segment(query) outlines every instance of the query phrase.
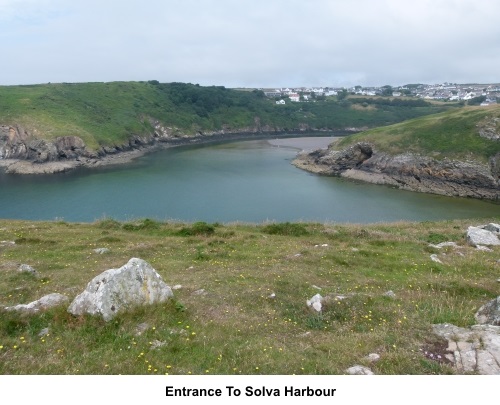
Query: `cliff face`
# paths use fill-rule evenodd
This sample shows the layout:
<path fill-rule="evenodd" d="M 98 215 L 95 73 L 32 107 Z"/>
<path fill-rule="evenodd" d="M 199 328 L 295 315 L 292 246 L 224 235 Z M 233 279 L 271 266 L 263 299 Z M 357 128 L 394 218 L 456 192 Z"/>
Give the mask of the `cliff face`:
<path fill-rule="evenodd" d="M 44 140 L 35 138 L 22 128 L 17 126 L 10 126 L 0 125 L 0 159 L 19 159 L 32 161 L 38 163 L 42 163 L 55 161 L 63 159 L 75 159 L 79 157 L 90 157 L 94 155 L 88 151 L 82 139 L 75 136 L 58 137 L 52 143 Z"/>
<path fill-rule="evenodd" d="M 498 200 L 500 196 L 499 167 L 499 156 L 491 159 L 490 165 L 481 164 L 476 162 L 466 162 L 451 160 L 437 160 L 430 157 L 413 154 L 390 155 L 383 153 L 377 153 L 373 145 L 366 143 L 358 143 L 348 148 L 340 151 L 333 150 L 332 146 L 328 149 L 299 155 L 293 163 L 298 167 L 320 174 L 333 175 L 380 184 L 386 184 L 407 190 L 432 193 L 452 196 L 469 197 L 494 200 Z"/>
<path fill-rule="evenodd" d="M 220 130 L 210 131 L 199 131 L 189 134 L 184 133 L 177 128 L 167 127 L 161 122 L 151 117 L 145 117 L 141 118 L 148 121 L 152 129 L 149 133 L 132 135 L 124 144 L 102 146 L 97 150 L 93 150 L 87 147 L 82 139 L 76 136 L 67 136 L 59 137 L 52 141 L 43 140 L 34 136 L 20 126 L 14 125 L 0 125 L 0 167 L 5 167 L 6 173 L 27 174 L 42 174 L 66 171 L 81 166 L 93 167 L 109 164 L 125 163 L 145 152 L 163 147 L 200 143 L 212 141 L 221 141 L 268 135 L 273 136 L 285 135 L 289 133 L 309 132 L 314 130 L 304 124 L 295 129 L 276 128 L 261 124 L 260 119 L 256 116 L 253 127 L 235 128 L 225 125 Z"/>

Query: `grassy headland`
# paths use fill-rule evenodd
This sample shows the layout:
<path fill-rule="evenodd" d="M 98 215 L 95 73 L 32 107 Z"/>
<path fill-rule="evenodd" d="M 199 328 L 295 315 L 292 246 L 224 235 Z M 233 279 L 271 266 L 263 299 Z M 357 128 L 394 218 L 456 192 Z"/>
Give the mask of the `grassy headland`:
<path fill-rule="evenodd" d="M 76 83 L 47 84 L 18 86 L 0 86 L 0 125 L 20 125 L 35 137 L 49 141 L 61 136 L 79 136 L 90 150 L 96 150 L 100 147 L 126 144 L 131 137 L 153 133 L 151 119 L 157 120 L 177 134 L 193 135 L 199 132 L 217 131 L 238 132 L 247 128 L 261 128 L 265 131 L 291 131 L 299 128 L 339 130 L 349 127 L 375 127 L 445 110 L 450 107 L 433 105 L 420 100 L 378 103 L 373 100 L 362 103 L 357 99 L 339 101 L 334 98 L 319 102 L 275 104 L 274 100 L 267 99 L 261 91 L 238 91 L 215 86 L 207 87 L 192 84 L 174 83 L 163 84 L 156 81 L 144 82 Z"/>
<path fill-rule="evenodd" d="M 485 162 L 500 151 L 500 141 L 479 136 L 480 131 L 500 135 L 500 105 L 485 107 L 466 107 L 428 116 L 412 119 L 401 123 L 369 130 L 341 140 L 338 147 L 346 147 L 356 142 L 369 142 L 376 146 L 377 150 L 395 155 L 407 152 L 412 152 L 427 156 L 431 156 L 437 159 L 447 158 L 461 160 L 476 160 L 480 162 Z"/>
<path fill-rule="evenodd" d="M 353 364 L 369 365 L 377 374 L 445 374 L 454 372 L 447 364 L 430 359 L 424 353 L 442 353 L 441 343 L 430 332 L 432 324 L 448 322 L 462 327 L 474 324 L 474 314 L 481 305 L 499 295 L 497 253 L 479 251 L 466 245 L 464 235 L 467 227 L 484 221 L 460 221 L 358 225 L 315 224 L 311 223 L 246 225 L 160 223 L 150 220 L 122 223 L 107 219 L 91 224 L 0 220 L 0 303 L 5 306 L 27 303 L 53 292 L 65 293 L 71 300 L 84 289 L 88 281 L 106 269 L 120 267 L 132 257 L 139 257 L 149 262 L 170 286 L 181 285 L 170 303 L 140 309 L 120 315 L 108 324 L 96 317 L 75 317 L 66 312 L 66 306 L 33 316 L 1 311 L 0 320 L 0 374 L 343 374 Z M 331 297 L 319 315 L 306 306 L 306 300 L 318 293 Z M 31 264 L 39 272 L 39 277 L 16 271 L 20 263 Z M 439 250 L 428 245 L 453 240 L 461 247 Z M 372 365 L 364 357 L 373 352 L 381 354 L 381 360 Z M 109 247 L 109 253 L 97 254 L 94 248 Z M 438 254 L 443 264 L 430 260 L 432 253 Z M 395 299 L 383 295 L 390 290 L 394 292 Z M 44 328 L 49 328 L 48 333 L 39 335 Z"/>

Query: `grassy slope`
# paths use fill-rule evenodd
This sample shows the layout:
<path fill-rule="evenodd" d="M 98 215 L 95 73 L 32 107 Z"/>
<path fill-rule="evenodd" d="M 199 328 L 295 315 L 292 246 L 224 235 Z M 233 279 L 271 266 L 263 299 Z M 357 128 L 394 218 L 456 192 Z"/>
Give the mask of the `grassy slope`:
<path fill-rule="evenodd" d="M 289 103 L 277 106 L 274 101 L 263 98 L 262 93 L 225 89 L 221 87 L 202 87 L 197 85 L 177 83 L 166 84 L 138 82 L 114 82 L 110 83 L 51 84 L 23 86 L 0 86 L 0 124 L 21 125 L 39 137 L 49 140 L 59 136 L 72 135 L 80 136 L 90 148 L 96 148 L 100 145 L 124 144 L 130 136 L 151 133 L 151 126 L 144 117 L 152 117 L 161 121 L 164 125 L 178 128 L 182 133 L 193 134 L 200 130 L 220 130 L 225 124 L 234 129 L 255 126 L 255 116 L 260 118 L 261 124 L 279 128 L 297 128 L 302 122 L 316 128 L 342 129 L 346 127 L 377 126 L 401 121 L 409 118 L 442 111 L 446 107 L 426 105 L 416 107 L 406 106 L 378 106 L 367 108 L 353 106 L 348 102 L 340 103 L 333 101 L 310 103 Z"/>
<path fill-rule="evenodd" d="M 483 162 L 500 151 L 500 142 L 486 139 L 479 136 L 479 125 L 494 118 L 500 117 L 500 105 L 488 107 L 469 107 L 414 119 L 382 128 L 377 128 L 343 139 L 340 145 L 345 146 L 360 141 L 367 141 L 375 144 L 379 150 L 395 154 L 407 152 L 414 152 L 426 155 L 432 155 L 439 158 L 476 159 Z M 497 123 L 497 133 L 500 132 L 500 127 Z"/>
<path fill-rule="evenodd" d="M 478 307 L 499 294 L 495 256 L 466 246 L 463 231 L 475 221 L 453 221 L 434 223 L 347 226 L 304 224 L 199 226 L 145 221 L 123 224 L 110 220 L 89 224 L 72 224 L 61 222 L 27 222 L 0 220 L 0 241 L 16 241 L 16 245 L 0 245 L 0 304 L 7 305 L 29 302 L 49 293 L 60 292 L 73 299 L 94 276 L 107 269 L 122 266 L 132 257 L 139 257 L 151 263 L 169 285 L 182 284 L 171 302 L 121 315 L 109 323 L 90 317 L 72 317 L 62 307 L 43 314 L 27 316 L 4 312 L 0 314 L 0 374 L 343 374 L 345 369 L 355 364 L 370 365 L 363 358 L 372 351 L 381 354 L 381 360 L 371 367 L 378 374 L 444 374 L 453 372 L 449 367 L 426 358 L 420 348 L 436 343 L 430 331 L 431 324 L 447 322 L 460 326 L 474 325 L 473 315 Z M 354 294 L 349 299 L 328 303 L 320 316 L 306 308 L 306 300 L 317 294 Z M 439 264 L 429 260 L 430 253 L 442 253 L 427 245 L 442 241 L 455 241 L 461 245 L 461 255 L 450 249 Z M 29 263 L 40 272 L 39 278 L 16 272 L 19 263 Z M 135 335 L 136 327 L 145 321 L 148 329 L 140 336 Z M 99 255 L 92 250 L 99 247 L 108 247 L 111 253 Z M 382 296 L 388 290 L 395 291 L 396 300 Z M 50 334 L 40 338 L 39 333 L 45 326 L 50 328 Z M 166 342 L 164 346 L 154 348 L 155 341 Z M 207 294 L 194 294 L 203 288 Z"/>

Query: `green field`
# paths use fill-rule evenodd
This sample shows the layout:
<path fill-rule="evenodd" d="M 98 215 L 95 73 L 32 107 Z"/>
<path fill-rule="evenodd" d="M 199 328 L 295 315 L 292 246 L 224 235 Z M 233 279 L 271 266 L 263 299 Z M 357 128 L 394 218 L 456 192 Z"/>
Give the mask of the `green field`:
<path fill-rule="evenodd" d="M 89 149 L 95 150 L 102 146 L 126 144 L 131 137 L 138 135 L 147 135 L 153 132 L 151 119 L 159 120 L 165 127 L 171 127 L 173 133 L 192 135 L 197 133 L 224 129 L 228 132 L 237 132 L 258 126 L 274 131 L 292 131 L 304 126 L 314 129 L 340 130 L 349 127 L 366 127 L 370 128 L 402 121 L 410 118 L 443 111 L 452 107 L 427 103 L 419 100 L 403 103 L 394 102 L 361 104 L 356 99 L 339 101 L 334 98 L 316 102 L 276 105 L 274 100 L 267 99 L 261 91 L 239 91 L 216 86 L 206 87 L 191 84 L 175 83 L 162 84 L 155 81 L 145 82 L 70 83 L 11 86 L 0 86 L 0 125 L 20 125 L 38 138 L 51 140 L 57 137 L 73 135 L 81 137 Z"/>
<path fill-rule="evenodd" d="M 139 309 L 119 316 L 107 323 L 97 317 L 71 315 L 62 307 L 32 316 L 0 311 L 0 374 L 225 374 L 343 374 L 353 364 L 366 364 L 377 374 L 451 374 L 455 371 L 444 363 L 429 359 L 423 353 L 439 347 L 439 342 L 430 331 L 433 323 L 449 323 L 463 327 L 475 324 L 474 314 L 479 307 L 499 294 L 498 271 L 495 253 L 482 252 L 465 244 L 465 229 L 478 221 L 459 221 L 339 226 L 334 224 L 293 223 L 249 225 L 161 223 L 149 220 L 124 223 L 107 219 L 91 224 L 56 222 L 27 222 L 0 220 L 0 241 L 13 241 L 0 244 L 0 304 L 6 306 L 30 302 L 52 292 L 64 293 L 72 300 L 92 278 L 107 269 L 120 267 L 132 257 L 139 257 L 150 263 L 170 286 L 181 285 L 169 303 Z M 318 293 L 332 297 L 319 315 L 306 306 L 306 300 Z M 428 245 L 445 241 L 456 241 L 461 248 L 438 250 Z M 39 272 L 38 276 L 17 272 L 20 263 L 30 264 Z M 374 352 L 381 355 L 380 361 L 371 365 L 364 357 Z M 109 247 L 110 253 L 96 254 L 94 248 Z M 444 264 L 434 263 L 429 256 L 437 253 Z M 395 299 L 383 296 L 389 289 L 395 293 Z M 47 335 L 39 335 L 44 328 L 50 328 Z M 142 335 L 136 332 L 139 326 L 143 327 Z"/>

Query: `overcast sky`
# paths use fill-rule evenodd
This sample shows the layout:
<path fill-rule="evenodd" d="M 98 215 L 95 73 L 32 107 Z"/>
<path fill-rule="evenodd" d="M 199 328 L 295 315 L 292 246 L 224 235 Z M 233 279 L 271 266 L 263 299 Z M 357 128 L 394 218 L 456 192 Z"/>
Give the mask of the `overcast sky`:
<path fill-rule="evenodd" d="M 185 82 L 233 87 L 340 86 L 371 86 L 450 82 L 465 83 L 500 83 L 500 1 L 494 0 L 112 0 L 0 0 L 0 85 L 65 82 L 158 80 L 162 82 Z"/>

